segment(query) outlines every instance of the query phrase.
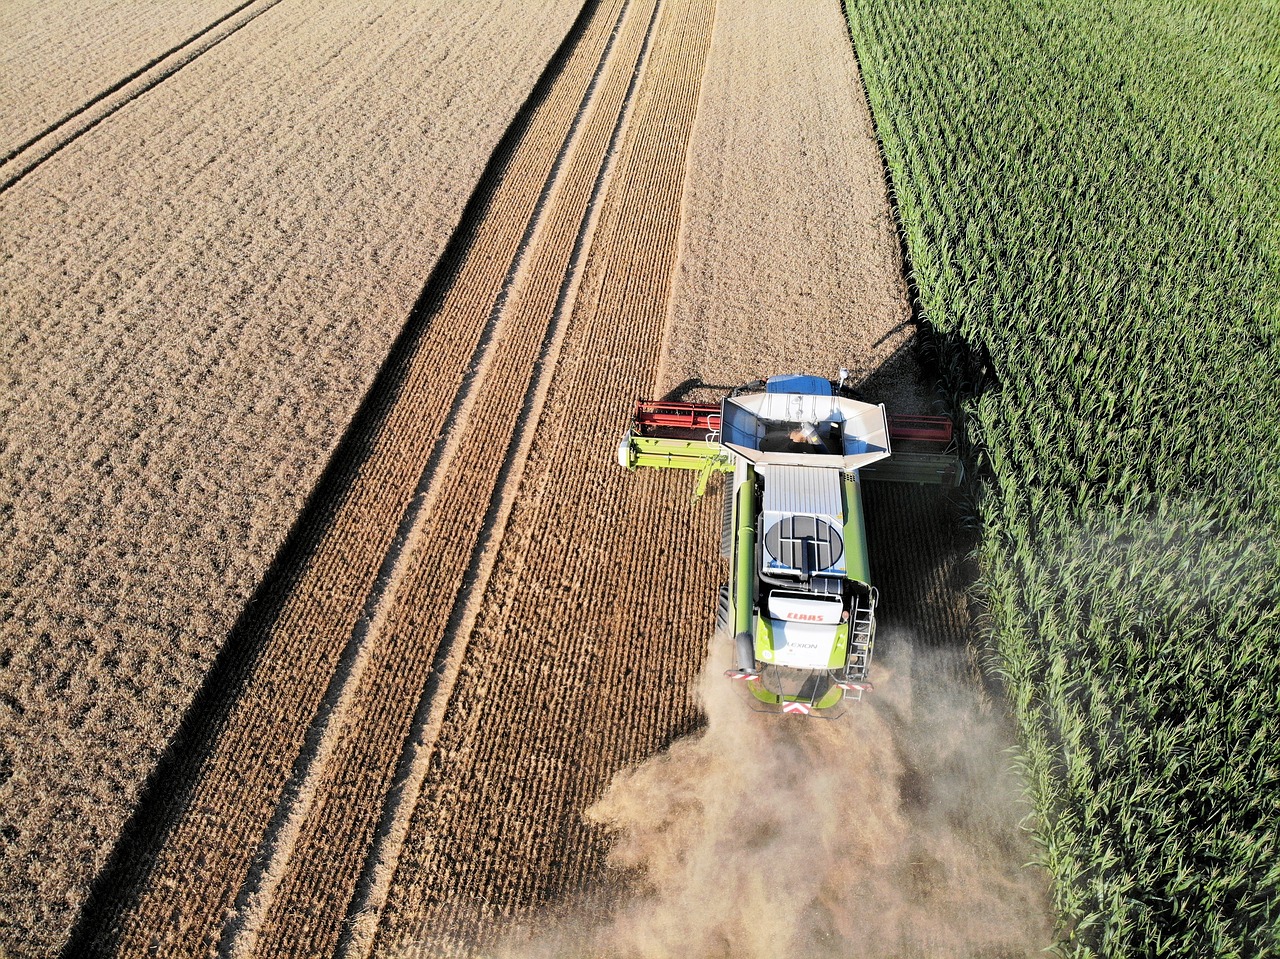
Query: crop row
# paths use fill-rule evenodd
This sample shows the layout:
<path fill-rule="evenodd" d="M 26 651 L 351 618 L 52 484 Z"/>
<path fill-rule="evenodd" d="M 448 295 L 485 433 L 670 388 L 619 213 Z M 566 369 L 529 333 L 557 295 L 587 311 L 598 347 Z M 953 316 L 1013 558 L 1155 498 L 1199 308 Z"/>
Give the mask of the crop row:
<path fill-rule="evenodd" d="M 704 555 L 713 550 L 715 511 L 700 510 L 682 494 L 672 503 L 666 476 L 626 474 L 605 456 L 645 374 L 657 367 L 663 340 L 655 321 L 668 301 L 678 239 L 685 156 L 709 43 L 713 4 L 703 0 L 633 4 L 618 40 L 630 63 L 653 15 L 652 37 L 612 163 L 563 334 L 540 418 L 534 416 L 527 462 L 516 474 L 510 512 L 488 582 L 473 586 L 482 594 L 441 728 L 386 896 L 373 953 L 419 946 L 434 953 L 458 940 L 479 948 L 501 930 L 501 921 L 580 895 L 604 877 L 606 836 L 580 815 L 619 768 L 649 756 L 695 722 L 687 688 L 706 647 L 701 617 L 714 596 L 714 565 L 689 569 L 675 542 L 688 541 Z M 556 308 L 542 289 L 565 275 L 565 265 L 551 256 L 532 258 L 528 290 L 512 298 L 525 323 Z M 431 625 L 405 616 L 402 630 L 409 641 L 429 635 Z M 560 218 L 551 217 L 547 254 L 568 246 L 555 242 Z M 488 463 L 480 473 L 492 477 L 500 464 Z M 586 132 L 583 149 L 590 154 L 593 131 Z M 405 597 L 420 598 L 426 589 L 408 589 Z M 441 575 L 424 564 L 423 579 Z"/>
<path fill-rule="evenodd" d="M 571 123 L 578 104 L 548 104 L 545 123 L 530 129 L 528 150 L 553 157 L 566 136 L 562 124 L 573 131 L 535 226 L 529 226 L 530 246 L 520 254 L 509 297 L 500 296 L 494 308 L 502 313 L 465 414 L 453 428 L 453 447 L 442 456 L 398 584 L 387 598 L 385 613 L 332 754 L 317 774 L 321 797 L 309 811 L 276 899 L 266 914 L 260 952 L 289 956 L 301 946 L 310 953 L 327 954 L 338 945 L 343 916 L 335 910 L 328 916 L 308 904 L 341 897 L 344 905 L 358 882 L 383 812 L 383 801 L 405 777 L 404 770 L 432 746 L 430 735 L 422 731 L 436 695 L 448 696 L 452 683 L 431 674 L 446 671 L 455 656 L 465 655 L 467 623 L 475 617 L 473 594 L 484 593 L 493 561 L 493 543 L 501 540 L 526 453 L 526 432 L 540 417 L 535 396 L 551 373 L 563 318 L 559 306 L 562 287 L 571 280 L 573 255 L 610 142 L 610 133 L 626 108 L 632 74 L 650 21 L 644 5 L 615 2 L 596 6 L 560 85 L 581 96 L 586 109 L 580 127 Z M 598 65 L 601 73 L 589 84 L 575 72 Z M 446 325 L 453 311 L 442 311 L 433 321 Z M 405 802 L 396 810 L 407 817 L 413 804 Z M 420 406 L 421 398 L 408 395 L 405 402 Z M 616 42 L 606 45 L 612 25 Z M 396 434 L 411 440 L 414 430 Z"/>
<path fill-rule="evenodd" d="M 981 591 L 993 637 L 993 666 L 1004 678 L 1024 744 L 1021 760 L 1037 805 L 1043 860 L 1053 873 L 1065 955 L 1258 956 L 1280 952 L 1280 776 L 1274 743 L 1280 735 L 1279 490 L 1274 469 L 1280 405 L 1274 382 L 1280 365 L 1280 29 L 1261 1 L 1221 8 L 1206 2 L 967 0 L 934 3 L 849 0 L 849 17 L 894 185 L 922 312 L 937 333 L 942 366 L 987 470 L 973 502 L 983 527 Z"/>

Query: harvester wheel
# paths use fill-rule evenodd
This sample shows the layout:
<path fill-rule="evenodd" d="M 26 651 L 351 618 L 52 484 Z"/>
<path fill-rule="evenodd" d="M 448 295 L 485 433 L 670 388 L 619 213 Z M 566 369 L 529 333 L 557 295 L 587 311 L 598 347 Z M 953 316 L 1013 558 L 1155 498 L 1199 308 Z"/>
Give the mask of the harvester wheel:
<path fill-rule="evenodd" d="M 732 622 L 728 584 L 719 586 L 715 630 L 714 637 L 717 641 L 730 639 L 732 635 Z"/>

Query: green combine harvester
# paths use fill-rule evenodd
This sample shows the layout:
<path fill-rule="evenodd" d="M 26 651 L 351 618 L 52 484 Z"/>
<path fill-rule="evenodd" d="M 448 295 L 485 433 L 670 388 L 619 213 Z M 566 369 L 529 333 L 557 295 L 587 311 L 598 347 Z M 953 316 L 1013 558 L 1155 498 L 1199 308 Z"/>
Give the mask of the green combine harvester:
<path fill-rule="evenodd" d="M 927 483 L 955 486 L 963 472 L 953 446 L 950 421 L 940 417 L 888 416 L 883 406 L 856 400 L 845 387 L 846 371 L 837 382 L 806 375 L 777 376 L 734 389 L 719 406 L 665 401 L 638 401 L 632 425 L 618 445 L 618 459 L 622 467 L 696 470 L 696 494 L 702 496 L 713 473 L 726 474 L 722 552 L 730 567 L 729 583 L 720 590 L 716 636 L 733 640 L 734 664 L 725 675 L 750 689 L 753 708 L 790 714 L 836 716 L 872 688 L 869 676 L 874 647 L 878 593 L 871 580 L 861 494 L 863 480 Z"/>

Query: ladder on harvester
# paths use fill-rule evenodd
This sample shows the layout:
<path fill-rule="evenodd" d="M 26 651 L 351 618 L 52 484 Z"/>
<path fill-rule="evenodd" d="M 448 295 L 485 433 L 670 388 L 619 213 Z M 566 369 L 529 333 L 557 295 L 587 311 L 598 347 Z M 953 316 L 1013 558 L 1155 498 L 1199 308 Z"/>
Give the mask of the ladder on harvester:
<path fill-rule="evenodd" d="M 867 603 L 857 600 L 851 616 L 847 665 L 838 683 L 844 690 L 844 700 L 860 701 L 863 693 L 870 690 L 872 686 L 868 679 L 870 663 L 873 653 L 875 626 L 875 610 L 878 600 L 878 590 L 871 588 Z"/>

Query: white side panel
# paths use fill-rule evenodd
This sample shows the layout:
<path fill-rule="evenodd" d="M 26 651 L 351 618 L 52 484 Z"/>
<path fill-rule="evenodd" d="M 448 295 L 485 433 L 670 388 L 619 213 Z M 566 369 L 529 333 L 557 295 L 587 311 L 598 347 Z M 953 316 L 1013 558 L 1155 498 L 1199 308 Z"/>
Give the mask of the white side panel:
<path fill-rule="evenodd" d="M 792 466 L 765 466 L 759 470 L 764 480 L 763 509 L 770 512 L 832 517 L 843 526 L 843 514 L 841 492 L 841 475 L 839 471 Z"/>
<path fill-rule="evenodd" d="M 770 662 L 777 665 L 803 669 L 823 669 L 828 667 L 836 640 L 836 626 L 789 622 L 775 619 L 771 620 L 774 654 Z"/>
<path fill-rule="evenodd" d="M 835 626 L 841 622 L 844 611 L 844 604 L 837 598 L 818 598 L 788 593 L 774 592 L 769 600 L 769 610 L 775 622 L 780 622 Z"/>

